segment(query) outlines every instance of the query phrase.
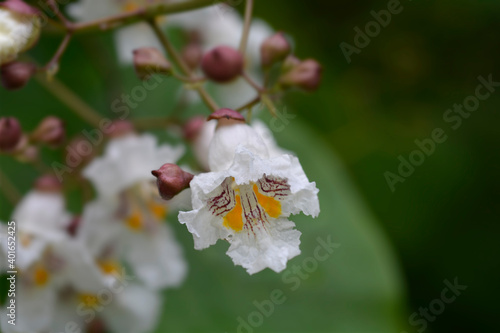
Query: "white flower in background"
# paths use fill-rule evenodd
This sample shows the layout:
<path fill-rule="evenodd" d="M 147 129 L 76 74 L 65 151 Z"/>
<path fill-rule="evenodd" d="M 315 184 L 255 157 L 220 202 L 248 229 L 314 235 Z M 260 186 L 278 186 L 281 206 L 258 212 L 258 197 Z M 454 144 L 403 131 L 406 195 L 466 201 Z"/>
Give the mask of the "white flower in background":
<path fill-rule="evenodd" d="M 206 52 L 218 46 L 224 45 L 238 49 L 241 38 L 244 23 L 241 17 L 235 10 L 224 4 L 220 4 L 185 13 L 171 15 L 167 17 L 167 24 L 170 26 L 177 26 L 189 31 L 194 31 L 199 35 L 202 49 Z M 251 78 L 258 82 L 261 81 L 260 72 L 260 46 L 264 40 L 273 34 L 273 30 L 264 20 L 254 19 L 251 25 L 245 57 L 245 69 Z M 239 78 L 229 83 L 215 86 L 217 99 L 226 107 L 233 108 L 239 107 L 241 104 L 249 101 L 256 97 L 256 92 L 244 79 Z"/>
<path fill-rule="evenodd" d="M 80 21 L 91 21 L 110 16 L 133 11 L 152 3 L 161 2 L 160 0 L 81 0 L 68 6 L 69 15 Z M 144 47 L 155 47 L 161 50 L 161 45 L 151 28 L 145 23 L 138 23 L 133 25 L 121 28 L 116 31 L 114 35 L 118 58 L 122 64 L 132 64 L 133 60 L 133 50 Z"/>
<path fill-rule="evenodd" d="M 1 4 L 0 5 L 0 65 L 14 60 L 17 58 L 18 54 L 32 47 L 37 40 L 40 34 L 40 21 L 33 9 L 27 5 L 21 6 L 23 13 L 9 9 L 6 2 Z"/>
<path fill-rule="evenodd" d="M 54 319 L 51 332 L 67 332 L 67 322 L 74 322 L 82 332 L 93 332 L 91 326 L 101 325 L 102 329 L 97 331 L 106 331 L 124 333 L 144 333 L 152 331 L 157 324 L 161 307 L 161 298 L 159 293 L 133 281 L 133 278 L 127 276 L 123 268 L 116 261 L 109 259 L 99 260 L 98 264 L 103 274 L 102 287 L 96 292 L 83 293 L 70 288 L 62 291 L 58 296 L 56 307 L 57 315 Z"/>
<path fill-rule="evenodd" d="M 16 298 L 16 327 L 3 321 L 6 314 L 2 312 L 2 332 L 34 332 L 49 331 L 56 316 L 55 308 L 59 291 L 69 286 L 75 290 L 87 293 L 91 292 L 96 293 L 102 286 L 102 275 L 87 251 L 66 232 L 66 219 L 71 217 L 64 211 L 64 201 L 60 193 L 51 193 L 35 190 L 24 197 L 15 210 L 12 220 L 16 221 L 16 235 L 17 241 L 15 267 L 17 271 Z M 7 243 L 8 231 L 7 227 L 2 227 L 2 244 Z M 4 270 L 14 270 L 10 266 L 2 265 Z M 6 257 L 0 261 L 12 264 Z M 0 255 L 6 256 L 5 247 Z"/>
<path fill-rule="evenodd" d="M 174 200 L 168 202 L 160 199 L 154 178 L 150 172 L 165 163 L 175 163 L 184 152 L 184 147 L 158 146 L 155 136 L 145 134 L 141 136 L 131 134 L 117 138 L 113 138 L 107 146 L 104 155 L 90 163 L 83 173 L 96 187 L 99 199 L 87 205 L 82 217 L 83 222 L 78 235 L 96 255 L 110 246 L 123 257 L 132 268 L 135 274 L 150 288 L 160 288 L 179 285 L 185 277 L 187 269 L 180 245 L 176 241 L 172 229 L 164 223 L 169 209 L 175 209 L 177 204 Z"/>
<path fill-rule="evenodd" d="M 227 253 L 232 259 L 234 263 L 243 266 L 251 274 L 258 272 L 267 267 L 279 272 L 285 268 L 288 260 L 299 254 L 300 232 L 294 229 L 295 224 L 287 219 L 292 214 L 302 213 L 316 217 L 319 213 L 318 190 L 314 183 L 309 182 L 297 158 L 287 154 L 271 158 L 265 141 L 253 128 L 243 123 L 238 123 L 218 127 L 210 145 L 209 160 L 211 172 L 195 176 L 191 183 L 193 211 L 179 213 L 179 221 L 184 224 L 193 235 L 196 249 L 203 249 L 216 243 L 218 239 L 225 239 L 231 244 Z"/>

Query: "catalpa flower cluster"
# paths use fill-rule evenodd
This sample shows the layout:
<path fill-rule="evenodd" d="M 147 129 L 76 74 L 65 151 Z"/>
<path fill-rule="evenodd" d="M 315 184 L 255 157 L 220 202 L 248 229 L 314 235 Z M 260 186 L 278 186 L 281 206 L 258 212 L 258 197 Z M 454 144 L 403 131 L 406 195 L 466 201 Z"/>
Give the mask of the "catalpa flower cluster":
<path fill-rule="evenodd" d="M 317 185 L 307 177 L 296 154 L 279 146 L 268 126 L 260 118 L 265 109 L 275 116 L 279 112 L 275 102 L 285 93 L 293 90 L 314 91 L 320 84 L 321 66 L 313 59 L 301 60 L 293 55 L 291 39 L 282 32 L 275 32 L 268 23 L 251 17 L 253 1 L 248 1 L 244 18 L 227 5 L 198 0 L 162 1 L 80 0 L 60 9 L 55 1 L 42 1 L 34 8 L 21 0 L 8 0 L 0 3 L 0 58 L 2 86 L 9 90 L 23 89 L 35 76 L 71 110 L 93 127 L 77 134 L 68 130 L 66 119 L 45 114 L 35 128 L 29 130 L 15 117 L 0 117 L 0 153 L 27 167 L 34 166 L 40 174 L 29 191 L 19 199 L 15 178 L 0 174 L 6 185 L 1 189 L 15 207 L 6 222 L 1 224 L 0 270 L 14 274 L 15 288 L 0 311 L 2 332 L 151 332 L 159 322 L 165 289 L 181 287 L 187 277 L 189 265 L 184 255 L 186 246 L 202 250 L 222 240 L 229 243 L 227 254 L 234 264 L 253 274 L 268 268 L 276 272 L 284 271 L 290 259 L 300 254 L 300 232 L 293 221 L 293 215 L 301 213 L 316 218 L 320 211 Z M 167 103 L 178 106 L 175 113 L 154 118 L 107 119 L 54 77 L 60 69 L 61 60 L 77 32 L 90 35 L 114 29 L 116 64 L 124 71 L 135 71 L 139 83 L 162 76 L 179 82 L 176 100 Z M 47 64 L 41 66 L 23 54 L 34 45 L 45 28 L 62 33 L 61 45 Z M 61 159 L 47 163 L 46 148 L 62 150 Z M 190 232 L 194 242 L 180 243 L 175 235 L 180 232 Z M 171 34 L 176 35 L 181 42 L 172 43 Z"/>

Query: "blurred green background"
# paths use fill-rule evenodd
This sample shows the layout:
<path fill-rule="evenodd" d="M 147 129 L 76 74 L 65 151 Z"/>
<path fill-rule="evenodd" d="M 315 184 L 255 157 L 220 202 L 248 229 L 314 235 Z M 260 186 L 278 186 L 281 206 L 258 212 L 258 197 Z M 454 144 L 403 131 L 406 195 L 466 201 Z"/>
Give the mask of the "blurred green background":
<path fill-rule="evenodd" d="M 257 0 L 255 14 L 269 22 L 276 30 L 283 30 L 293 36 L 298 57 L 315 57 L 325 66 L 321 90 L 313 94 L 294 93 L 287 96 L 282 105 L 300 116 L 276 136 L 285 148 L 296 151 L 310 179 L 318 182 L 322 212 L 317 221 L 301 216 L 294 219 L 302 233 L 302 255 L 290 261 L 289 269 L 312 256 L 319 236 L 330 237 L 341 246 L 293 292 L 283 280 L 283 275 L 267 271 L 250 277 L 239 267 L 234 267 L 224 253 L 228 245 L 221 243 L 203 252 L 193 251 L 191 235 L 177 223 L 172 223 L 185 249 L 190 266 L 189 277 L 180 290 L 167 290 L 164 315 L 158 332 L 197 331 L 236 332 L 239 316 L 245 318 L 256 309 L 253 300 L 262 301 L 275 289 L 283 290 L 287 299 L 255 332 L 417 332 L 420 326 L 412 326 L 409 320 L 411 314 L 440 296 L 445 286 L 443 281 L 456 279 L 469 287 L 427 326 L 424 332 L 493 331 L 497 328 L 498 262 L 499 179 L 498 136 L 500 87 L 455 131 L 442 119 L 445 111 L 474 93 L 480 75 L 500 82 L 499 50 L 500 1 L 401 1 L 403 10 L 348 63 L 338 45 L 343 42 L 353 45 L 356 25 L 362 29 L 373 18 L 369 12 L 387 9 L 388 1 L 298 1 L 276 0 L 266 2 Z M 138 84 L 132 69 L 115 66 L 110 32 L 98 36 L 81 36 L 73 43 L 64 57 L 58 78 L 74 89 L 82 98 L 107 117 L 112 116 L 109 106 L 112 101 Z M 31 82 L 24 90 L 17 92 L 0 91 L 0 115 L 17 116 L 26 130 L 32 130 L 45 114 L 53 114 L 65 119 L 70 135 L 92 127 L 81 121 L 36 82 Z M 395 185 L 395 192 L 391 191 L 384 176 L 387 171 L 397 173 L 400 155 L 407 158 L 417 147 L 413 141 L 428 138 L 435 128 L 443 128 L 448 137 L 404 182 Z M 173 81 L 165 80 L 133 114 L 138 117 L 169 114 L 177 87 Z M 28 190 L 37 174 L 33 168 L 0 155 L 0 167 L 22 192 Z M 57 36 L 46 36 L 30 54 L 42 64 L 50 58 L 61 39 Z M 13 207 L 1 196 L 0 220 L 7 220 Z M 43 149 L 45 163 L 62 159 L 60 152 Z M 78 214 L 77 200 L 70 200 L 70 208 Z M 158 133 L 163 140 L 168 138 L 163 131 Z"/>

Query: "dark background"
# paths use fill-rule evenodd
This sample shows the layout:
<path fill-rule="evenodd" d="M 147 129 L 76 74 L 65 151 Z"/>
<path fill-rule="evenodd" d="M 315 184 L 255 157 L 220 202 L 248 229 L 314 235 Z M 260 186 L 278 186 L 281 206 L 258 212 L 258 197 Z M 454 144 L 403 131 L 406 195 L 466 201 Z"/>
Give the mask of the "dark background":
<path fill-rule="evenodd" d="M 257 14 L 276 23 L 275 28 L 293 32 L 299 56 L 316 56 L 324 66 L 324 80 L 320 91 L 312 96 L 293 96 L 288 99 L 342 157 L 358 186 L 396 249 L 408 286 L 411 312 L 427 306 L 444 289 L 443 280 L 456 277 L 469 288 L 429 326 L 428 332 L 491 331 L 497 328 L 498 272 L 499 234 L 499 124 L 500 92 L 498 88 L 455 132 L 443 119 L 444 112 L 474 92 L 478 82 L 477 77 L 492 74 L 494 81 L 500 81 L 499 51 L 500 5 L 499 1 L 400 1 L 403 9 L 360 53 L 352 55 L 352 62 L 348 64 L 339 46 L 342 41 L 353 45 L 356 25 L 364 31 L 365 24 L 374 19 L 369 12 L 387 9 L 387 1 L 328 1 L 322 0 L 300 1 L 274 0 L 257 6 Z M 393 194 L 382 175 L 387 171 L 397 173 L 399 154 L 407 158 L 416 147 L 413 140 L 429 138 L 434 128 L 444 128 L 449 140 L 437 145 L 435 153 L 426 159 L 405 182 L 396 184 Z"/>

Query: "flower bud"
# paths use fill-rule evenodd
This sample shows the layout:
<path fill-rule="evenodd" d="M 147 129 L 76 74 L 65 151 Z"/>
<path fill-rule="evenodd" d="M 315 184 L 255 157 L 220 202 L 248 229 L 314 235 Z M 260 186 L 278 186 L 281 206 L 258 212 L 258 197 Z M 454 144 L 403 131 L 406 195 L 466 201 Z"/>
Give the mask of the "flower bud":
<path fill-rule="evenodd" d="M 313 91 L 317 89 L 320 83 L 321 79 L 321 73 L 322 69 L 320 64 L 316 61 L 312 59 L 307 60 L 303 61 L 298 65 L 294 67 L 280 78 L 280 83 L 285 87 L 297 87 L 307 91 Z"/>
<path fill-rule="evenodd" d="M 243 56 L 239 51 L 227 46 L 219 46 L 203 55 L 202 66 L 203 71 L 208 78 L 216 82 L 223 83 L 233 80 L 242 73 L 244 64 Z"/>
<path fill-rule="evenodd" d="M 56 176 L 47 174 L 40 177 L 35 181 L 34 188 L 38 191 L 44 192 L 57 193 L 62 191 L 62 184 L 58 179 Z"/>
<path fill-rule="evenodd" d="M 133 61 L 136 73 L 140 80 L 149 80 L 152 75 L 155 74 L 169 75 L 172 71 L 172 67 L 161 51 L 153 47 L 145 47 L 133 51 L 134 60 Z"/>
<path fill-rule="evenodd" d="M 15 90 L 23 88 L 29 81 L 33 75 L 36 71 L 35 65 L 31 63 L 19 62 L 11 62 L 6 64 L 5 64 L 0 67 L 0 75 L 1 83 L 4 88 L 8 90 Z"/>
<path fill-rule="evenodd" d="M 109 130 L 106 133 L 109 138 L 116 138 L 135 133 L 135 129 L 133 124 L 129 121 L 123 120 L 116 120 L 112 122 L 113 123 L 109 126 Z"/>
<path fill-rule="evenodd" d="M 35 44 L 39 37 L 41 28 L 40 13 L 37 9 L 28 5 L 24 2 L 20 0 L 8 0 L 0 4 L 0 65 L 10 62 L 17 58 L 18 54 L 30 48 Z"/>
<path fill-rule="evenodd" d="M 69 167 L 77 169 L 91 161 L 95 156 L 95 148 L 93 144 L 89 140 L 83 136 L 78 136 L 73 138 L 66 147 L 65 150 L 64 160 Z"/>
<path fill-rule="evenodd" d="M 152 171 L 153 176 L 157 177 L 157 184 L 160 195 L 164 200 L 169 200 L 182 191 L 190 186 L 190 183 L 194 176 L 191 174 L 182 170 L 178 165 L 166 163 L 158 170 Z"/>
<path fill-rule="evenodd" d="M 195 70 L 200 64 L 201 60 L 203 56 L 203 52 L 201 46 L 197 43 L 190 43 L 184 47 L 181 52 L 181 55 L 184 61 L 191 70 Z"/>
<path fill-rule="evenodd" d="M 184 125 L 183 130 L 183 135 L 186 140 L 191 142 L 195 140 L 196 138 L 200 133 L 203 127 L 207 121 L 204 116 L 197 116 L 192 118 Z"/>
<path fill-rule="evenodd" d="M 269 67 L 275 63 L 283 60 L 290 54 L 291 50 L 291 46 L 290 44 L 282 32 L 279 32 L 267 38 L 262 44 L 260 49 L 261 55 L 261 63 L 263 67 Z"/>
<path fill-rule="evenodd" d="M 17 119 L 12 117 L 2 117 L 0 120 L 0 151 L 11 151 L 15 149 L 21 140 L 22 136 L 22 130 L 20 125 Z"/>
<path fill-rule="evenodd" d="M 56 147 L 63 143 L 66 133 L 64 123 L 62 120 L 54 116 L 48 116 L 42 120 L 38 126 L 34 131 L 31 136 L 33 141 L 46 144 L 52 147 Z"/>

